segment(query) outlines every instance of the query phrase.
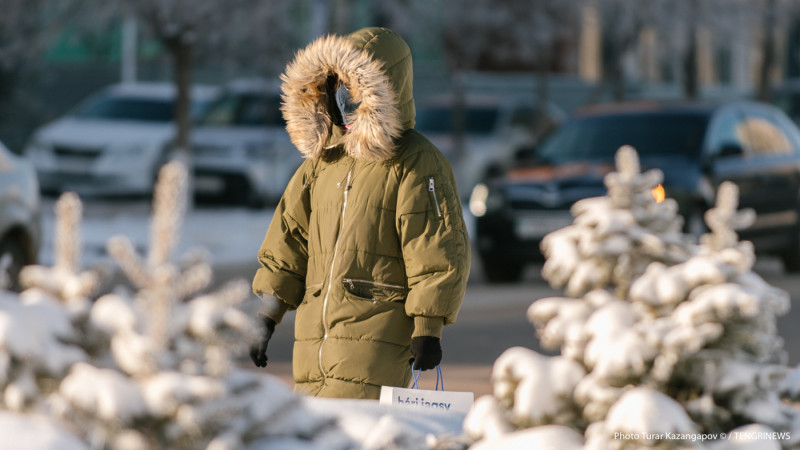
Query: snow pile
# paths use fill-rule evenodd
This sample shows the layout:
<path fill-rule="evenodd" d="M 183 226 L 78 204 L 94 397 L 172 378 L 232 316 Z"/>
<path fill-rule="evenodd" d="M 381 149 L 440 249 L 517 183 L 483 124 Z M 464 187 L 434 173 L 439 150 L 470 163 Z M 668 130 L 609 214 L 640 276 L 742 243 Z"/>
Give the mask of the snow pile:
<path fill-rule="evenodd" d="M 637 153 L 630 147 L 622 147 L 617 154 L 617 171 L 606 176 L 607 196 L 579 201 L 573 207 L 574 223 L 545 237 L 542 246 L 547 258 L 542 274 L 554 287 L 564 288 L 568 298 L 543 298 L 532 303 L 527 315 L 536 328 L 543 347 L 561 350 L 561 356 L 546 357 L 524 348 L 511 348 L 496 361 L 493 372 L 494 395 L 480 398 L 464 422 L 465 432 L 483 448 L 548 446 L 545 442 L 560 442 L 559 448 L 682 448 L 688 446 L 722 449 L 749 443 L 788 447 L 800 444 L 800 370 L 786 367 L 782 341 L 776 334 L 776 317 L 787 312 L 790 304 L 788 294 L 769 285 L 751 270 L 756 259 L 751 242 L 740 242 L 735 230 L 752 224 L 753 211 L 739 211 L 737 186 L 726 182 L 720 186 L 716 205 L 704 216 L 710 231 L 695 244 L 681 232 L 683 223 L 673 199 L 658 202 L 652 192 L 662 181 L 663 174 L 655 169 L 641 174 Z"/>

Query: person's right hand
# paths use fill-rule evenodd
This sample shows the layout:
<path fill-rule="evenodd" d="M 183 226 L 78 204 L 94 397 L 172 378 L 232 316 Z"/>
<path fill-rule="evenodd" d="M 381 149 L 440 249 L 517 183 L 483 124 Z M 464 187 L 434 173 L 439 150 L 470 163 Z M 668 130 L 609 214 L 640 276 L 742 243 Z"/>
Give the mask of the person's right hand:
<path fill-rule="evenodd" d="M 266 367 L 268 359 L 266 354 L 269 341 L 275 330 L 276 322 L 271 318 L 263 315 L 263 323 L 264 327 L 262 331 L 262 335 L 260 339 L 253 343 L 250 348 L 250 356 L 252 360 L 257 367 Z"/>
<path fill-rule="evenodd" d="M 441 362 L 442 356 L 442 350 L 439 338 L 430 336 L 420 336 L 412 338 L 411 345 L 411 349 L 412 357 L 410 361 L 413 370 L 421 370 L 423 371 L 435 368 Z"/>

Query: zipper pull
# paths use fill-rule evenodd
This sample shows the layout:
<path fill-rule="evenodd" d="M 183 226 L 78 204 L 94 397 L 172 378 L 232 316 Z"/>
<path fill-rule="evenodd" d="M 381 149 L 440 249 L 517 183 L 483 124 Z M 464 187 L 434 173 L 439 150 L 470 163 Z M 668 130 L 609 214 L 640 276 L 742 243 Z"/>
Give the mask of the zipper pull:
<path fill-rule="evenodd" d="M 432 201 L 435 207 L 436 213 L 438 217 L 442 217 L 442 213 L 438 202 L 438 198 L 435 189 L 434 176 L 429 177 L 428 191 L 430 192 Z"/>
<path fill-rule="evenodd" d="M 355 289 L 354 284 L 352 280 L 353 279 L 345 279 L 344 281 L 348 283 L 352 291 L 353 290 Z"/>

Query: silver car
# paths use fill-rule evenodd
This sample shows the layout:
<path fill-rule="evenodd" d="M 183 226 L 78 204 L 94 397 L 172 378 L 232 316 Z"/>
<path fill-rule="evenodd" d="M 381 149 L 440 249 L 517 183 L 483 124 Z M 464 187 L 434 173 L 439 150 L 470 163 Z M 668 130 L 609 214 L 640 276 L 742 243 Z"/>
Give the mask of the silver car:
<path fill-rule="evenodd" d="M 196 125 L 192 134 L 192 145 L 194 153 L 195 191 L 199 197 L 211 197 L 231 203 L 238 203 L 257 206 L 276 202 L 283 192 L 290 178 L 302 162 L 302 157 L 290 141 L 280 109 L 280 92 L 277 84 L 261 79 L 239 79 L 228 83 L 219 98 L 208 107 L 204 116 Z"/>
<path fill-rule="evenodd" d="M 515 153 L 520 149 L 532 146 L 542 137 L 566 118 L 566 113 L 553 103 L 538 104 L 518 99 L 511 100 L 497 96 L 483 95 L 465 96 L 462 108 L 457 108 L 455 97 L 446 94 L 422 99 L 417 105 L 416 127 L 440 149 L 452 164 L 461 197 L 466 199 L 476 184 L 504 171 L 513 160 Z"/>
<path fill-rule="evenodd" d="M 0 288 L 19 291 L 20 287 L 18 276 L 22 266 L 36 263 L 39 250 L 41 237 L 39 188 L 36 174 L 31 164 L 25 159 L 14 154 L 0 142 Z"/>
<path fill-rule="evenodd" d="M 110 86 L 91 96 L 66 115 L 36 131 L 26 150 L 37 171 L 42 190 L 46 192 L 76 191 L 82 194 L 121 195 L 147 195 L 151 193 L 158 170 L 173 155 L 175 134 L 174 114 L 176 91 L 172 83 L 131 83 Z M 192 108 L 199 111 L 214 99 L 218 91 L 216 87 L 195 85 L 191 88 Z"/>

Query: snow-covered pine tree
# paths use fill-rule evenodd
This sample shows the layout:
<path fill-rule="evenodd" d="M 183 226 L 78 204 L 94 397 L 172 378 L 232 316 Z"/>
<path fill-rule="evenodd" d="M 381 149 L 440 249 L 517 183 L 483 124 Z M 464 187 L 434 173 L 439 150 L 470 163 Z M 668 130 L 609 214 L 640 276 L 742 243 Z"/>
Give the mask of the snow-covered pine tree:
<path fill-rule="evenodd" d="M 203 292 L 211 283 L 211 269 L 198 252 L 190 253 L 182 262 L 172 263 L 171 253 L 177 243 L 186 197 L 186 168 L 172 162 L 162 169 L 156 188 L 149 254 L 142 259 L 126 237 L 115 237 L 108 243 L 108 251 L 137 290 L 118 289 L 97 299 L 90 297 L 100 281 L 102 272 L 80 270 L 81 203 L 77 196 L 67 192 L 58 201 L 54 267 L 26 267 L 21 278 L 29 288 L 20 294 L 0 292 L 0 407 L 29 417 L 42 417 L 60 424 L 93 448 L 237 448 L 271 435 L 306 439 L 309 432 L 330 419 L 306 420 L 293 427 L 275 419 L 277 411 L 289 416 L 300 401 L 278 379 L 236 369 L 232 360 L 250 342 L 256 324 L 239 306 L 249 295 L 249 284 L 240 280 L 211 293 Z"/>
<path fill-rule="evenodd" d="M 799 369 L 788 368 L 782 340 L 776 335 L 776 317 L 789 311 L 789 294 L 771 286 L 751 270 L 756 259 L 751 242 L 740 242 L 735 231 L 753 223 L 753 211 L 738 211 L 738 190 L 733 183 L 720 185 L 716 205 L 704 216 L 710 231 L 696 243 L 681 233 L 683 223 L 673 199 L 658 202 L 651 193 L 664 177 L 658 169 L 641 173 L 637 152 L 626 145 L 616 155 L 617 171 L 606 176 L 607 196 L 582 200 L 573 205 L 574 223 L 545 237 L 542 247 L 547 258 L 542 273 L 554 288 L 564 288 L 567 296 L 536 300 L 527 311 L 545 348 L 560 349 L 560 356 L 548 357 L 521 347 L 509 349 L 496 361 L 493 370 L 494 395 L 481 397 L 465 420 L 465 432 L 478 442 L 475 448 L 504 448 L 508 445 L 524 445 L 533 448 L 729 448 L 757 434 L 730 434 L 735 431 L 775 432 L 779 438 L 756 443 L 763 448 L 791 447 L 800 444 Z"/>

